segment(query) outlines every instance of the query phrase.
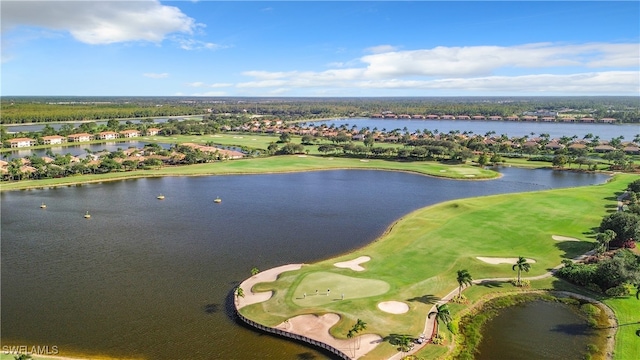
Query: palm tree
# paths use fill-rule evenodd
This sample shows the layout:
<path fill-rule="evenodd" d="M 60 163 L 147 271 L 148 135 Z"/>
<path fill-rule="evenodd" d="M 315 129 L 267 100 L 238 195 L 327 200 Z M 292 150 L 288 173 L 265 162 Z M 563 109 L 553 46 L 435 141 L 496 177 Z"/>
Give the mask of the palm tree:
<path fill-rule="evenodd" d="M 398 342 L 401 352 L 403 353 L 407 352 L 410 350 L 411 350 L 410 344 L 411 342 L 411 338 L 406 335 L 402 335 L 398 338 Z"/>
<path fill-rule="evenodd" d="M 464 269 L 462 270 L 458 270 L 457 273 L 457 281 L 459 285 L 459 294 L 458 296 L 460 299 L 461 295 L 461 291 L 463 286 L 466 285 L 471 286 L 472 284 L 472 280 L 473 280 L 468 270 Z"/>
<path fill-rule="evenodd" d="M 366 322 L 360 319 L 357 319 L 356 323 L 353 328 L 353 330 L 356 332 L 354 333 L 358 333 L 365 330 L 367 326 Z M 359 337 L 356 339 L 357 343 L 357 347 L 359 350 L 360 346 L 360 337 Z"/>
<path fill-rule="evenodd" d="M 605 252 L 609 250 L 609 244 L 612 240 L 616 238 L 617 234 L 612 230 L 608 228 L 605 232 L 597 234 L 597 241 L 605 248 Z"/>
<path fill-rule="evenodd" d="M 518 269 L 517 282 L 518 286 L 522 285 L 521 284 L 521 271 L 529 272 L 530 268 L 531 265 L 526 261 L 528 260 L 522 257 L 519 257 L 516 263 L 513 265 L 512 270 L 516 271 L 516 267 Z"/>
<path fill-rule="evenodd" d="M 438 333 L 438 326 L 440 322 L 445 322 L 443 323 L 448 324 L 452 319 L 450 312 L 446 303 L 440 305 L 436 305 L 436 310 L 431 312 L 428 314 L 428 318 L 431 318 L 432 315 L 435 315 L 436 325 L 436 336 Z"/>
<path fill-rule="evenodd" d="M 242 297 L 244 298 L 245 296 L 244 291 L 239 285 L 236 289 L 235 293 L 237 297 Z"/>

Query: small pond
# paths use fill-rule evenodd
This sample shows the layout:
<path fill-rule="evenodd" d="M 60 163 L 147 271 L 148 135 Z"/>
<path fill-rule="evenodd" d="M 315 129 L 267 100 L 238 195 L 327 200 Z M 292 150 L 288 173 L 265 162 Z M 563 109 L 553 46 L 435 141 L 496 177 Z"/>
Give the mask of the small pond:
<path fill-rule="evenodd" d="M 482 332 L 483 338 L 478 348 L 479 354 L 474 358 L 478 360 L 486 360 L 505 359 L 516 360 L 520 359 L 575 360 L 584 359 L 588 344 L 595 343 L 599 332 L 588 326 L 586 318 L 578 313 L 572 306 L 560 303 L 537 300 L 518 305 L 509 307 L 499 310 L 499 314 L 484 325 Z"/>

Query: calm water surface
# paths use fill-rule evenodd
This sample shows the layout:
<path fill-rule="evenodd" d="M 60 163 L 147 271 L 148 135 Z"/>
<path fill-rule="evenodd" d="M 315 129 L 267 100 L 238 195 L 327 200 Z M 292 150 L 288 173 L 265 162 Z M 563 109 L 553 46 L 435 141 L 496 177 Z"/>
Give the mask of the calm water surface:
<path fill-rule="evenodd" d="M 524 122 L 492 121 L 448 120 L 421 120 L 387 119 L 352 118 L 348 119 L 333 120 L 313 123 L 339 126 L 348 124 L 349 128 L 355 124 L 359 129 L 366 127 L 389 131 L 406 128 L 411 132 L 424 129 L 446 133 L 450 131 L 471 131 L 475 134 L 483 135 L 491 131 L 495 131 L 497 135 L 505 134 L 510 137 L 528 135 L 534 138 L 542 133 L 548 133 L 551 138 L 569 137 L 576 135 L 581 139 L 589 133 L 599 136 L 601 140 L 608 140 L 620 136 L 624 136 L 625 141 L 632 141 L 635 135 L 640 134 L 640 124 L 590 124 L 568 123 Z"/>
<path fill-rule="evenodd" d="M 494 360 L 499 359 L 522 360 L 538 359 L 553 360 L 579 360 L 583 359 L 588 344 L 594 342 L 595 331 L 587 325 L 587 321 L 568 305 L 557 303 L 541 301 L 534 301 L 500 310 L 499 315 L 489 321 L 483 328 L 483 338 L 478 348 L 480 354 L 475 357 L 476 360 Z"/>
<path fill-rule="evenodd" d="M 49 189 L 1 193 L 2 279 L 1 337 L 3 343 L 58 346 L 62 353 L 138 357 L 149 359 L 174 359 L 188 356 L 192 359 L 325 359 L 325 355 L 302 345 L 258 333 L 238 325 L 230 315 L 228 304 L 231 289 L 249 275 L 251 267 L 265 269 L 289 263 L 311 262 L 337 255 L 365 245 L 381 234 L 394 220 L 417 208 L 455 198 L 602 183 L 608 178 L 604 175 L 503 168 L 504 177 L 494 181 L 452 181 L 399 172 L 345 170 L 271 175 L 152 178 Z M 82 219 L 86 210 L 92 214 L 91 220 Z M 220 205 L 212 202 L 217 196 L 224 200 Z M 160 192 L 167 197 L 162 201 L 155 199 Z M 38 208 L 43 201 L 48 205 L 45 210 Z"/>

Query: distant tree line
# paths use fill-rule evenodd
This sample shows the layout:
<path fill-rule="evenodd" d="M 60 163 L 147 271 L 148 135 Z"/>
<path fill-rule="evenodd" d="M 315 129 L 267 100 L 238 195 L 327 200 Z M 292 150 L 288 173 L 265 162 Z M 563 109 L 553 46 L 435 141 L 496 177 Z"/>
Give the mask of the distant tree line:
<path fill-rule="evenodd" d="M 597 118 L 610 117 L 622 122 L 640 122 L 640 109 L 636 97 L 480 97 L 345 98 L 191 98 L 180 97 L 160 98 L 59 98 L 15 97 L 2 99 L 0 103 L 3 124 L 88 120 L 113 118 L 117 119 L 204 114 L 241 114 L 274 116 L 286 121 L 340 117 L 364 117 L 387 111 L 399 114 L 444 114 L 459 115 L 508 116 L 541 109 L 592 116 Z"/>

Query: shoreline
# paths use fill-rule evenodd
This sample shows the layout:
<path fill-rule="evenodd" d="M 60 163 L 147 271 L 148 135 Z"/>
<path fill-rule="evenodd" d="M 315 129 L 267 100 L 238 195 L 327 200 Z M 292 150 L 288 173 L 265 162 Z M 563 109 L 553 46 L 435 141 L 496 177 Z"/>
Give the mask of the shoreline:
<path fill-rule="evenodd" d="M 450 177 L 407 169 L 374 167 L 362 167 L 354 166 L 352 167 L 339 166 L 335 167 L 315 168 L 308 169 L 288 170 L 251 171 L 247 172 L 238 171 L 236 172 L 206 172 L 189 174 L 185 172 L 167 173 L 155 173 L 124 175 L 109 177 L 108 176 L 102 179 L 92 179 L 46 184 L 31 184 L 14 188 L 6 189 L 5 184 L 16 184 L 23 181 L 11 182 L 0 182 L 0 192 L 41 189 L 80 185 L 87 184 L 135 179 L 160 177 L 187 176 L 222 176 L 283 174 L 319 171 L 348 170 L 363 170 L 386 171 L 402 172 L 442 179 L 461 181 L 486 181 L 495 180 L 500 178 L 504 175 L 495 171 L 496 176 L 489 178 L 473 178 L 469 177 L 459 178 Z M 177 166 L 175 167 L 166 167 L 162 169 L 178 168 L 183 166 Z M 107 173 L 93 176 L 115 174 L 119 173 Z M 61 180 L 72 179 L 73 177 L 60 178 Z M 25 180 L 28 181 L 40 181 L 38 180 Z M 194 165 L 183 165 L 186 167 Z M 163 171 L 161 170 L 150 170 L 153 171 Z"/>

